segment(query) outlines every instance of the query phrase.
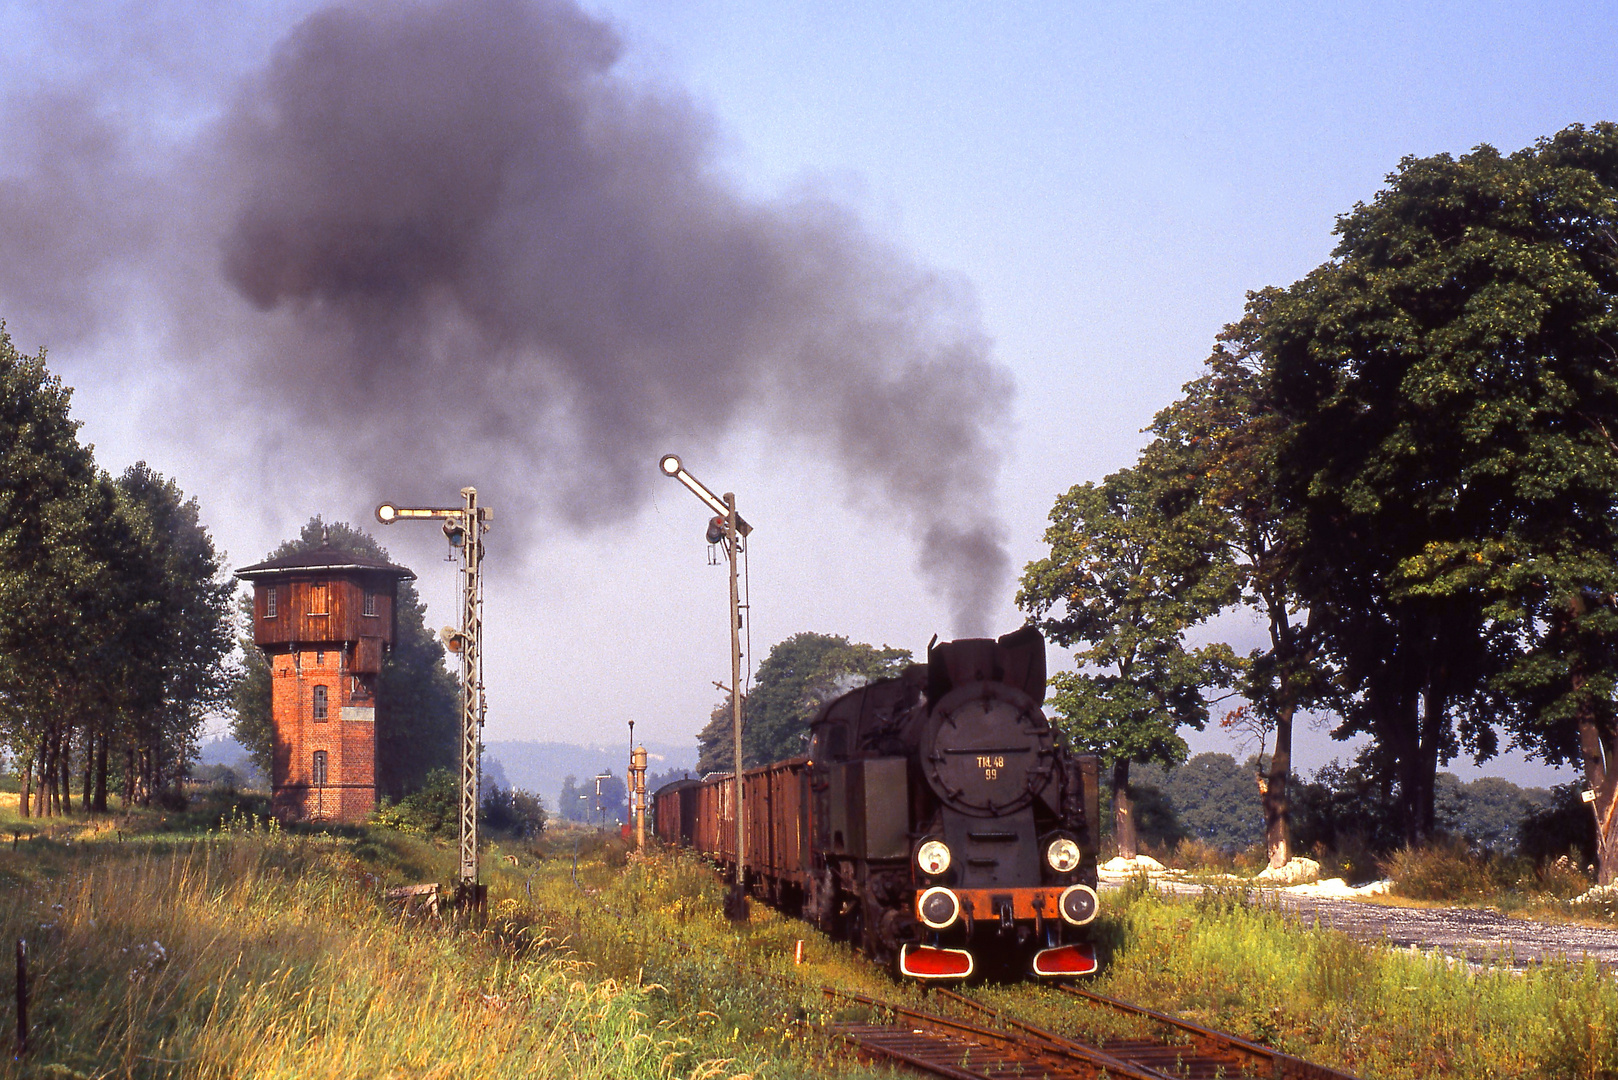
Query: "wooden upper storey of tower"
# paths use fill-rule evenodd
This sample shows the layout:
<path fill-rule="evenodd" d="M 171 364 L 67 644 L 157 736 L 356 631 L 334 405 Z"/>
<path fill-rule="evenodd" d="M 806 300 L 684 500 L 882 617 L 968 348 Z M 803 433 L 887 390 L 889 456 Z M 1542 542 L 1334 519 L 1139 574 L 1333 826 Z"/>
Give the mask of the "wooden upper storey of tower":
<path fill-rule="evenodd" d="M 239 569 L 235 575 L 254 585 L 253 618 L 255 644 L 264 647 L 294 643 L 333 644 L 377 638 L 391 645 L 395 636 L 394 618 L 397 581 L 415 578 L 411 570 L 377 559 L 328 546 Z"/>

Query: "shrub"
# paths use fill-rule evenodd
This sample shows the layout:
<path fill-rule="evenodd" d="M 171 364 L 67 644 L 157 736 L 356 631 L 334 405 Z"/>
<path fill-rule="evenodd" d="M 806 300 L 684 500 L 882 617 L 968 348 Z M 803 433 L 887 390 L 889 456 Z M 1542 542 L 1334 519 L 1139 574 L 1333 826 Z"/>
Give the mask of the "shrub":
<path fill-rule="evenodd" d="M 1588 805 L 1582 802 L 1580 785 L 1559 785 L 1552 789 L 1550 805 L 1529 812 L 1518 827 L 1518 851 L 1541 865 L 1574 851 L 1580 866 L 1594 863 L 1597 849 L 1594 818 Z"/>
<path fill-rule="evenodd" d="M 1393 893 L 1409 898 L 1434 901 L 1479 900 L 1493 896 L 1510 887 L 1513 877 L 1508 862 L 1489 854 L 1475 855 L 1464 842 L 1447 838 L 1419 848 L 1405 848 L 1391 853 L 1382 860 L 1383 871 L 1393 882 Z"/>
<path fill-rule="evenodd" d="M 428 774 L 421 789 L 405 797 L 396 804 L 380 806 L 372 815 L 371 822 L 376 825 L 415 835 L 449 836 L 459 832 L 459 778 L 448 769 L 437 769 Z"/>
<path fill-rule="evenodd" d="M 507 832 L 519 839 L 536 840 L 543 834 L 548 816 L 541 797 L 534 793 L 521 789 L 492 786 L 485 792 L 481 812 L 482 821 L 491 829 Z"/>
<path fill-rule="evenodd" d="M 1576 853 L 1570 853 L 1546 862 L 1535 870 L 1532 879 L 1535 891 L 1554 896 L 1560 899 L 1569 899 L 1581 895 L 1589 889 L 1592 883 L 1590 876 L 1580 868 Z"/>

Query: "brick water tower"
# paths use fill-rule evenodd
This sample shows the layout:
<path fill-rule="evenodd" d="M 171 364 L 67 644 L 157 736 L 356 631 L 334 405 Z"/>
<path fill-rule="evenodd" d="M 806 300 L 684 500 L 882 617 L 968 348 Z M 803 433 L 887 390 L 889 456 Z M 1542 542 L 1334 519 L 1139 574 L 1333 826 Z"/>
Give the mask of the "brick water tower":
<path fill-rule="evenodd" d="M 359 821 L 374 809 L 377 799 L 377 722 L 377 682 L 383 659 L 396 637 L 395 604 L 398 580 L 415 578 L 410 569 L 327 545 L 317 549 L 241 568 L 235 576 L 252 582 L 254 642 L 268 655 L 272 677 L 272 810 L 282 820 Z"/>

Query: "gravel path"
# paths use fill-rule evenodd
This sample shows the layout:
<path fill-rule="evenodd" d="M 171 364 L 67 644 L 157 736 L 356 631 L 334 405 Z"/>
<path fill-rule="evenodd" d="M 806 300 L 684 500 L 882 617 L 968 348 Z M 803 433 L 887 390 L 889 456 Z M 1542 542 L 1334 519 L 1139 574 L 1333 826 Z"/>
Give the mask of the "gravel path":
<path fill-rule="evenodd" d="M 1301 912 L 1306 922 L 1319 922 L 1365 941 L 1384 941 L 1395 947 L 1437 951 L 1478 964 L 1503 963 L 1518 968 L 1553 959 L 1593 960 L 1610 969 L 1618 969 L 1618 929 L 1543 922 L 1508 916 L 1494 911 L 1464 908 L 1404 908 L 1353 900 L 1334 900 L 1281 894 L 1282 906 Z"/>
<path fill-rule="evenodd" d="M 1298 912 L 1307 925 L 1323 924 L 1365 941 L 1422 951 L 1436 951 L 1480 965 L 1503 964 L 1520 969 L 1546 960 L 1592 960 L 1609 969 L 1618 971 L 1618 927 L 1597 927 L 1536 921 L 1473 908 L 1405 908 L 1358 900 L 1304 896 L 1278 890 L 1265 892 L 1284 908 Z M 1158 881 L 1158 888 L 1186 896 L 1201 893 L 1201 886 L 1181 882 Z"/>

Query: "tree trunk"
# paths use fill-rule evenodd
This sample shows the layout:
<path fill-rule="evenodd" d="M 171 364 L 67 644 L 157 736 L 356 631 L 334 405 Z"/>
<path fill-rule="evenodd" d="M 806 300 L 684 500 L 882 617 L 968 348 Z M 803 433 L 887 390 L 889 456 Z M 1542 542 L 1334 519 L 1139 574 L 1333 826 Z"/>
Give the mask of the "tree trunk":
<path fill-rule="evenodd" d="M 95 735 L 93 729 L 87 725 L 85 732 L 83 748 L 84 752 L 81 797 L 81 808 L 87 816 L 92 811 L 92 793 Z"/>
<path fill-rule="evenodd" d="M 1611 885 L 1618 881 L 1618 812 L 1618 769 L 1608 768 L 1618 750 L 1618 734 L 1607 725 L 1599 725 L 1591 714 L 1592 710 L 1586 705 L 1580 709 L 1579 728 L 1581 752 L 1587 784 L 1595 796 L 1592 806 L 1596 823 L 1598 884 Z"/>
<path fill-rule="evenodd" d="M 35 793 L 34 812 L 35 817 L 42 818 L 46 816 L 47 797 L 46 792 L 48 771 L 47 767 L 48 749 L 48 738 L 42 738 L 35 765 L 35 769 L 37 776 L 37 785 Z"/>
<path fill-rule="evenodd" d="M 1129 760 L 1121 758 L 1115 762 L 1113 770 L 1113 789 L 1115 820 L 1115 840 L 1119 857 L 1134 859 L 1138 853 L 1138 841 L 1129 788 Z"/>
<path fill-rule="evenodd" d="M 41 790 L 44 797 L 44 813 L 40 816 L 47 817 L 55 816 L 59 812 L 58 768 L 59 742 L 53 734 L 47 736 L 46 745 L 47 751 L 41 764 L 42 774 Z"/>
<path fill-rule="evenodd" d="M 33 773 L 36 750 L 25 758 L 20 773 L 23 783 L 23 787 L 19 802 L 19 811 L 22 818 L 31 818 L 33 791 Z"/>
<path fill-rule="evenodd" d="M 1268 863 L 1271 868 L 1280 868 L 1292 859 L 1289 794 L 1290 762 L 1293 728 L 1293 706 L 1287 704 L 1282 706 L 1277 716 L 1275 743 L 1267 774 L 1264 778 L 1262 795 Z"/>
<path fill-rule="evenodd" d="M 1414 694 L 1403 694 L 1394 702 L 1398 717 L 1388 735 L 1398 782 L 1396 803 L 1398 807 L 1406 846 L 1418 847 L 1424 838 L 1420 826 L 1421 788 L 1421 750 L 1419 697 Z"/>
<path fill-rule="evenodd" d="M 123 798 L 124 806 L 126 810 L 134 804 L 136 793 L 136 763 L 134 746 L 130 745 L 125 750 L 125 768 Z"/>
<path fill-rule="evenodd" d="M 103 731 L 96 740 L 95 766 L 95 791 L 93 807 L 97 812 L 106 813 L 108 809 L 108 779 L 109 735 Z"/>
<path fill-rule="evenodd" d="M 61 810 L 64 815 L 70 813 L 72 809 L 71 789 L 72 769 L 71 746 L 71 731 L 65 732 L 61 740 L 61 748 L 58 756 L 59 764 L 61 795 Z"/>
<path fill-rule="evenodd" d="M 1445 693 L 1429 687 L 1422 694 L 1422 721 L 1418 750 L 1419 771 L 1416 775 L 1416 811 L 1419 842 L 1429 842 L 1436 833 L 1436 781 L 1439 754 L 1448 723 L 1448 699 Z"/>

